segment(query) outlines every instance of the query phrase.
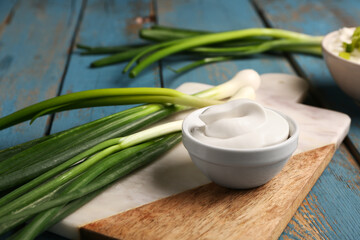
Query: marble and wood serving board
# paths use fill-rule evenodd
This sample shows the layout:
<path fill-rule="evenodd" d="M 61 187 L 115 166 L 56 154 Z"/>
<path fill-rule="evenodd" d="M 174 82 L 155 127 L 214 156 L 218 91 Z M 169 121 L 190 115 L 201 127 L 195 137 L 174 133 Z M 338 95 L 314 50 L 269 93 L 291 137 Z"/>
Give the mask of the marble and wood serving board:
<path fill-rule="evenodd" d="M 349 130 L 350 118 L 342 113 L 300 104 L 308 89 L 306 81 L 298 77 L 285 74 L 263 74 L 261 87 L 257 91 L 257 101 L 268 107 L 278 110 L 292 117 L 300 127 L 299 147 L 284 168 L 273 180 L 261 187 L 249 190 L 230 190 L 213 184 L 195 167 L 181 143 L 154 163 L 119 181 L 99 196 L 52 228 L 52 232 L 74 239 L 79 237 L 79 229 L 83 239 L 229 239 L 276 239 L 281 233 L 334 154 L 335 150 L 343 140 Z M 185 92 L 201 90 L 209 86 L 196 83 L 187 83 L 178 88 Z M 183 118 L 185 114 L 180 114 L 170 120 Z"/>

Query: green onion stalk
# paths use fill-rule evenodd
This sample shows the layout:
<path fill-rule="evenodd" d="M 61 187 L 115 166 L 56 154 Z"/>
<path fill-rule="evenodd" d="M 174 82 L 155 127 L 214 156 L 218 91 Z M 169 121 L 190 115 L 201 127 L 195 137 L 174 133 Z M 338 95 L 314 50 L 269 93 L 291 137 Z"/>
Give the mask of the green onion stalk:
<path fill-rule="evenodd" d="M 30 124 L 38 117 L 51 113 L 73 109 L 97 106 L 119 105 L 141 103 L 169 103 L 195 107 L 202 107 L 218 103 L 220 102 L 209 99 L 203 99 L 182 93 L 173 89 L 161 88 L 113 88 L 109 89 L 102 89 L 90 90 L 74 93 L 67 94 L 43 101 L 39 103 L 30 106 L 0 119 L 0 130 L 13 125 L 27 120 L 31 120 Z"/>
<path fill-rule="evenodd" d="M 162 104 L 154 103 L 138 106 L 80 126 L 22 144 L 0 151 L 0 190 L 9 192 L 0 199 L 0 234 L 5 233 L 26 222 L 26 226 L 13 236 L 14 239 L 32 239 L 40 233 L 67 216 L 102 192 L 109 184 L 156 159 L 181 140 L 181 121 L 174 122 L 141 131 L 139 130 L 157 122 L 177 112 L 191 108 L 220 103 L 220 100 L 226 99 L 240 93 L 244 98 L 248 89 L 256 88 L 259 84 L 259 77 L 254 71 L 245 70 L 240 72 L 231 80 L 218 86 L 202 91 L 191 96 L 169 89 L 127 89 L 117 90 L 106 92 L 88 91 L 65 95 L 32 105 L 0 119 L 0 125 L 4 128 L 14 125 L 20 122 L 33 119 L 44 114 L 91 105 L 98 106 L 106 100 L 106 104 L 110 103 L 112 97 L 116 98 L 115 103 L 129 103 L 129 97 L 135 99 L 138 94 L 145 99 L 158 97 L 163 100 Z M 125 97 L 126 101 L 120 101 L 121 96 Z M 83 102 L 88 100 L 91 104 Z M 124 94 L 119 96 L 119 91 Z"/>
<path fill-rule="evenodd" d="M 314 36 L 281 29 L 263 28 L 254 28 L 223 32 L 216 33 L 204 31 L 197 31 L 159 26 L 155 26 L 149 29 L 142 29 L 140 32 L 140 37 L 151 42 L 135 49 L 125 50 L 127 46 L 120 46 L 118 51 L 112 51 L 113 55 L 98 60 L 91 63 L 91 67 L 99 67 L 129 60 L 129 62 L 124 68 L 123 72 L 129 72 L 130 77 L 136 77 L 140 72 L 153 63 L 171 55 L 182 53 L 190 54 L 199 57 L 205 57 L 175 71 L 178 73 L 186 71 L 205 64 L 236 59 L 251 55 L 267 52 L 290 52 L 311 54 L 321 56 L 321 44 L 322 36 Z M 116 49 L 116 47 L 95 47 L 96 52 L 110 53 L 112 49 Z M 92 47 L 87 47 L 89 51 L 81 45 L 85 53 L 92 54 Z M 132 68 L 130 67 L 137 62 L 136 66 Z"/>

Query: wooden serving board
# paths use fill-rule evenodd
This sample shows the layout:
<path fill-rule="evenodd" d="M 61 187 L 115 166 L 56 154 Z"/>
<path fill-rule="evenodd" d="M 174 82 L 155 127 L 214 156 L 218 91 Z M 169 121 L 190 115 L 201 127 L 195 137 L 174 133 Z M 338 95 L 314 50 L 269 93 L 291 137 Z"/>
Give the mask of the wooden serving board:
<path fill-rule="evenodd" d="M 333 144 L 295 155 L 288 163 L 279 175 L 266 185 L 250 190 L 233 190 L 221 187 L 212 183 L 189 190 L 122 213 L 84 226 L 80 229 L 82 239 L 108 239 L 109 237 L 117 239 L 249 239 L 277 239 L 305 197 L 332 157 L 336 146 Z"/>
<path fill-rule="evenodd" d="M 308 106 L 299 103 L 307 92 L 307 84 L 303 79 L 285 74 L 264 74 L 262 78 L 262 84 L 257 93 L 257 100 L 264 105 L 283 112 L 294 118 L 300 128 L 299 145 L 294 155 L 283 169 L 273 180 L 261 187 L 249 190 L 230 190 L 211 183 L 195 166 L 191 161 L 184 147 L 180 144 L 160 159 L 149 166 L 119 181 L 102 194 L 54 227 L 52 231 L 70 238 L 76 238 L 80 227 L 82 239 L 240 239 L 274 239 L 279 236 L 332 157 L 335 150 L 343 140 L 349 129 L 350 119 L 346 114 Z M 179 88 L 185 92 L 201 90 L 209 86 L 196 83 L 188 83 Z M 176 119 L 184 116 L 178 115 Z"/>

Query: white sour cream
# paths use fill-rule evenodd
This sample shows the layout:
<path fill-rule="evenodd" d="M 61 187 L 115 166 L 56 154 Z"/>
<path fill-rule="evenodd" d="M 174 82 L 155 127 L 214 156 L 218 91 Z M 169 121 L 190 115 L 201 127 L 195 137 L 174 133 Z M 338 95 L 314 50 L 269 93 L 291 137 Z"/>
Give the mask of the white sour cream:
<path fill-rule="evenodd" d="M 238 100 L 230 101 L 224 104 L 212 106 L 206 109 L 203 113 L 199 115 L 199 119 L 205 124 L 192 130 L 192 133 L 194 137 L 203 142 L 212 145 L 220 147 L 243 149 L 251 149 L 269 146 L 283 142 L 289 137 L 289 124 L 281 115 L 269 109 L 264 108 L 259 104 L 251 100 L 245 99 L 240 99 Z"/>
<path fill-rule="evenodd" d="M 339 53 L 344 51 L 343 44 L 343 42 L 350 43 L 351 43 L 352 36 L 355 30 L 355 28 L 343 28 L 339 30 L 338 30 L 337 34 L 334 37 L 332 41 L 329 41 L 329 43 L 328 47 L 329 51 L 333 53 L 337 56 L 339 56 Z M 350 53 L 350 59 L 348 59 L 348 60 L 353 62 L 360 63 L 360 51 L 357 49 L 353 49 L 355 50 Z"/>

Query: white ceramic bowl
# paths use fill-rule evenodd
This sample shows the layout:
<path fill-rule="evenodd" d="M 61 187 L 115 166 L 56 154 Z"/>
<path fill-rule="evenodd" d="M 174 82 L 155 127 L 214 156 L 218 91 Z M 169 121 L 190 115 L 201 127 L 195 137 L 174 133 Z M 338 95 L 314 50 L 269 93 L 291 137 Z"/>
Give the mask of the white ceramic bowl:
<path fill-rule="evenodd" d="M 345 59 L 340 57 L 333 53 L 330 49 L 330 45 L 336 37 L 338 30 L 330 33 L 325 36 L 322 42 L 322 48 L 323 56 L 325 60 L 327 66 L 332 76 L 339 87 L 348 95 L 358 101 L 360 101 L 360 64 Z"/>
<path fill-rule="evenodd" d="M 266 183 L 279 173 L 285 164 L 291 156 L 297 147 L 299 132 L 297 124 L 290 118 L 280 113 L 288 122 L 290 127 L 290 136 L 286 141 L 272 146 L 256 149 L 243 150 L 241 149 L 233 149 L 221 147 L 217 147 L 206 144 L 193 137 L 192 132 L 195 128 L 204 125 L 198 117 L 207 108 L 203 108 L 193 112 L 186 117 L 184 121 L 182 130 L 183 134 L 183 143 L 195 165 L 211 180 L 219 185 L 229 188 L 240 189 L 244 189 L 256 187 Z"/>

